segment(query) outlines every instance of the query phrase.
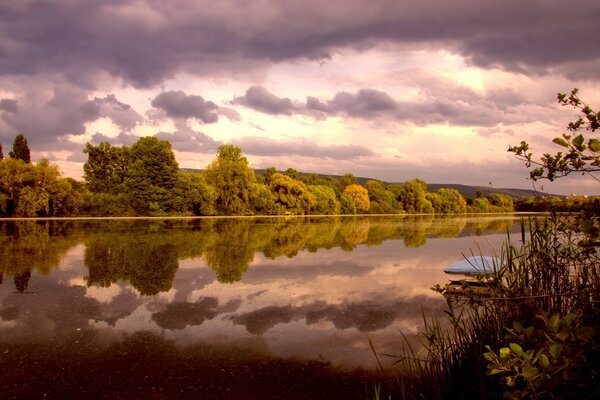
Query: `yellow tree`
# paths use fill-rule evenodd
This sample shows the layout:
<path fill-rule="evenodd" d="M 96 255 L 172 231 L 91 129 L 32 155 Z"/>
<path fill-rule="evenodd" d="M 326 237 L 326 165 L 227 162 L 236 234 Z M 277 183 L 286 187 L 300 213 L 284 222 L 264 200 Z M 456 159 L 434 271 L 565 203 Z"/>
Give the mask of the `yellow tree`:
<path fill-rule="evenodd" d="M 369 194 L 367 189 L 357 184 L 351 184 L 344 189 L 344 193 L 345 193 L 351 197 L 358 213 L 362 213 L 366 212 L 370 209 L 370 205 Z"/>

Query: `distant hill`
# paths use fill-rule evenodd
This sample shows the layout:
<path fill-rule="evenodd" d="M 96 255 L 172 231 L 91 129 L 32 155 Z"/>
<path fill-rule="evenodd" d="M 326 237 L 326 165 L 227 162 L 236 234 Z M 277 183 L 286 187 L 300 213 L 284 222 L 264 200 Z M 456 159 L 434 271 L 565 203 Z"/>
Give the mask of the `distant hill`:
<path fill-rule="evenodd" d="M 441 188 L 446 188 L 458 190 L 465 197 L 475 198 L 478 192 L 480 192 L 485 196 L 491 193 L 496 193 L 505 194 L 517 199 L 532 196 L 539 196 L 543 197 L 548 196 L 554 196 L 563 197 L 563 196 L 534 191 L 535 190 L 529 189 L 505 188 L 499 188 L 483 186 L 474 186 L 458 184 L 449 184 L 427 183 L 428 192 L 434 192 Z M 375 178 L 360 177 L 356 177 L 359 184 L 364 185 L 366 181 L 374 179 Z M 338 179 L 342 176 L 340 175 L 316 174 L 321 178 L 328 176 Z M 183 171 L 195 172 L 202 171 L 198 169 L 182 168 Z M 263 175 L 265 169 L 254 169 L 255 173 L 259 175 Z M 308 173 L 298 171 L 299 176 L 311 175 Z M 402 182 L 385 182 L 386 185 L 391 184 L 402 184 Z"/>

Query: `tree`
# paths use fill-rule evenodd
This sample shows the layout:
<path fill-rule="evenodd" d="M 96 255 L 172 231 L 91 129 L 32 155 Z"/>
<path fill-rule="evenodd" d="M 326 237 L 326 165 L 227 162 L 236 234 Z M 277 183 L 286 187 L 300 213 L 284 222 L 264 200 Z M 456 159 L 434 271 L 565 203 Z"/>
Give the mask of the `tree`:
<path fill-rule="evenodd" d="M 398 200 L 404 210 L 408 213 L 423 213 L 431 209 L 431 205 L 426 197 L 427 189 L 426 183 L 419 179 L 413 179 L 404 183 L 401 188 Z"/>
<path fill-rule="evenodd" d="M 9 154 L 10 158 L 21 160 L 25 161 L 27 164 L 31 162 L 30 154 L 30 150 L 28 146 L 26 138 L 22 134 L 18 134 L 15 139 L 13 145 L 13 150 Z"/>
<path fill-rule="evenodd" d="M 600 118 L 597 112 L 593 111 L 588 105 L 580 100 L 578 96 L 578 89 L 574 87 L 569 96 L 563 93 L 558 93 L 557 98 L 559 103 L 563 106 L 570 106 L 581 111 L 584 117 L 580 116 L 577 120 L 568 124 L 567 129 L 568 133 L 563 133 L 561 137 L 554 138 L 553 143 L 566 149 L 553 155 L 545 153 L 538 162 L 533 159 L 533 154 L 528 152 L 529 144 L 523 140 L 520 145 L 508 147 L 508 151 L 513 152 L 518 159 L 525 161 L 528 168 L 534 165 L 538 167 L 530 171 L 530 178 L 534 181 L 541 179 L 547 179 L 551 181 L 557 178 L 563 177 L 575 172 L 589 175 L 598 181 L 600 181 L 594 174 L 600 171 L 600 140 L 594 137 L 587 139 L 581 131 L 593 133 L 600 127 Z"/>
<path fill-rule="evenodd" d="M 311 214 L 328 215 L 335 215 L 340 214 L 340 203 L 337 199 L 335 193 L 333 189 L 327 186 L 321 185 L 310 185 L 306 188 L 314 195 L 315 199 L 315 203 L 310 210 Z"/>
<path fill-rule="evenodd" d="M 107 193 L 116 194 L 125 191 L 124 183 L 127 176 L 129 161 L 130 148 L 125 146 L 120 147 L 111 145 L 107 142 L 103 142 L 95 146 L 88 142 L 83 152 L 88 155 L 88 160 L 84 165 L 84 178 L 90 190 L 96 193 Z"/>
<path fill-rule="evenodd" d="M 172 205 L 172 209 L 185 215 L 216 215 L 215 205 L 216 197 L 216 192 L 214 188 L 207 184 L 202 174 L 194 172 L 183 172 L 181 170 L 178 174 L 178 180 L 173 190 Z"/>
<path fill-rule="evenodd" d="M 249 203 L 251 211 L 255 214 L 262 215 L 272 215 L 278 213 L 275 204 L 275 195 L 271 191 L 268 186 L 255 182 L 250 184 L 249 189 Z"/>
<path fill-rule="evenodd" d="M 316 202 L 316 198 L 308 189 L 304 183 L 289 176 L 280 173 L 276 173 L 272 175 L 269 187 L 271 191 L 275 196 L 275 203 L 280 209 L 278 213 L 298 215 L 308 214 Z"/>
<path fill-rule="evenodd" d="M 384 183 L 378 180 L 369 180 L 364 184 L 369 193 L 370 203 L 371 203 L 369 212 L 373 214 L 392 214 L 397 212 L 396 209 L 398 205 L 398 202 L 394 194 L 386 189 Z"/>
<path fill-rule="evenodd" d="M 1 143 L 0 144 L 0 160 L 2 160 L 4 158 L 3 151 Z"/>
<path fill-rule="evenodd" d="M 600 126 L 600 119 L 598 112 L 594 112 L 588 105 L 579 99 L 578 94 L 579 90 L 575 87 L 568 96 L 562 92 L 557 94 L 558 103 L 564 106 L 570 106 L 580 111 L 583 115 L 575 121 L 568 124 L 567 129 L 568 133 L 563 133 L 561 137 L 554 138 L 553 143 L 566 149 L 553 155 L 547 153 L 543 154 L 539 161 L 535 161 L 532 153 L 528 152 L 529 144 L 523 140 L 519 146 L 510 146 L 507 151 L 515 153 L 516 158 L 526 162 L 526 167 L 537 166 L 530 173 L 530 178 L 534 181 L 541 179 L 553 180 L 574 173 L 587 174 L 600 183 L 600 179 L 594 174 L 600 171 L 600 141 L 597 137 L 586 138 L 582 131 L 594 134 Z M 569 229 L 575 232 L 583 233 L 585 237 L 580 244 L 584 246 L 600 246 L 600 213 L 596 207 L 589 210 L 584 210 L 574 222 L 568 222 Z"/>
<path fill-rule="evenodd" d="M 216 206 L 219 214 L 226 215 L 244 215 L 250 213 L 249 200 L 249 192 L 250 184 L 256 181 L 254 172 L 249 166 L 248 160 L 243 154 L 239 147 L 232 145 L 221 145 L 217 151 L 217 159 L 212 162 L 208 167 L 206 176 L 208 183 L 215 187 L 217 194 Z"/>
<path fill-rule="evenodd" d="M 277 173 L 277 171 L 275 167 L 269 167 L 265 169 L 263 175 L 264 179 L 264 183 L 269 186 L 270 180 L 273 174 Z"/>
<path fill-rule="evenodd" d="M 441 202 L 438 208 L 434 208 L 436 213 L 453 214 L 466 213 L 466 202 L 462 195 L 457 190 L 453 189 L 442 188 L 437 191 L 437 193 L 440 197 Z"/>
<path fill-rule="evenodd" d="M 342 190 L 351 185 L 358 184 L 358 182 L 356 178 L 353 174 L 349 173 L 347 173 L 340 177 L 339 181 Z"/>
<path fill-rule="evenodd" d="M 369 192 L 363 187 L 357 184 L 351 184 L 344 189 L 344 193 L 346 193 L 353 201 L 357 213 L 363 213 L 367 212 L 370 208 Z"/>
<path fill-rule="evenodd" d="M 125 182 L 125 186 L 130 196 L 131 205 L 135 212 L 141 215 L 159 214 L 169 210 L 171 206 L 173 191 L 178 179 L 178 166 L 169 142 L 153 137 L 142 137 L 131 147 L 127 175 Z"/>

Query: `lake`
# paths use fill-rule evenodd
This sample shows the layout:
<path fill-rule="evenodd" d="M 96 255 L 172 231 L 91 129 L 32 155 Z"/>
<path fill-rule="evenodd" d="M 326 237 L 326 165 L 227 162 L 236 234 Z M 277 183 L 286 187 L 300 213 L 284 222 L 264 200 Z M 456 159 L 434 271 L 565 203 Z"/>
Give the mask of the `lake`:
<path fill-rule="evenodd" d="M 380 352 L 397 353 L 402 343 L 401 332 L 410 337 L 422 324 L 423 316 L 442 316 L 446 300 L 429 288 L 448 281 L 444 267 L 469 255 L 498 255 L 509 230 L 517 236 L 520 229 L 518 216 L 507 215 L 470 217 L 392 216 L 252 218 L 35 220 L 19 221 L 0 220 L 0 366 L 2 373 L 2 398 L 365 398 L 377 363 L 369 347 L 369 337 Z"/>

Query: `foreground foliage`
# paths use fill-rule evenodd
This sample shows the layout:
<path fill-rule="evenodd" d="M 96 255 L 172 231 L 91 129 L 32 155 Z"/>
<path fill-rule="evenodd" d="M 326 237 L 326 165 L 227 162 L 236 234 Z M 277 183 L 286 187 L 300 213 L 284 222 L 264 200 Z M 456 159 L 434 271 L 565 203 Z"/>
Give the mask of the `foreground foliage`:
<path fill-rule="evenodd" d="M 460 295 L 447 292 L 447 286 L 434 288 L 446 296 L 449 304 L 447 321 L 425 321 L 425 326 L 420 335 L 421 340 L 415 345 L 405 338 L 404 353 L 395 357 L 393 380 L 388 378 L 387 390 L 395 397 L 404 399 L 493 398 L 573 398 L 595 398 L 600 392 L 600 255 L 596 248 L 577 246 L 581 235 L 574 232 L 558 218 L 529 221 L 530 233 L 522 236 L 522 243 L 509 242 L 499 257 L 502 267 L 493 276 L 495 284 L 486 292 L 474 292 L 467 286 Z"/>

